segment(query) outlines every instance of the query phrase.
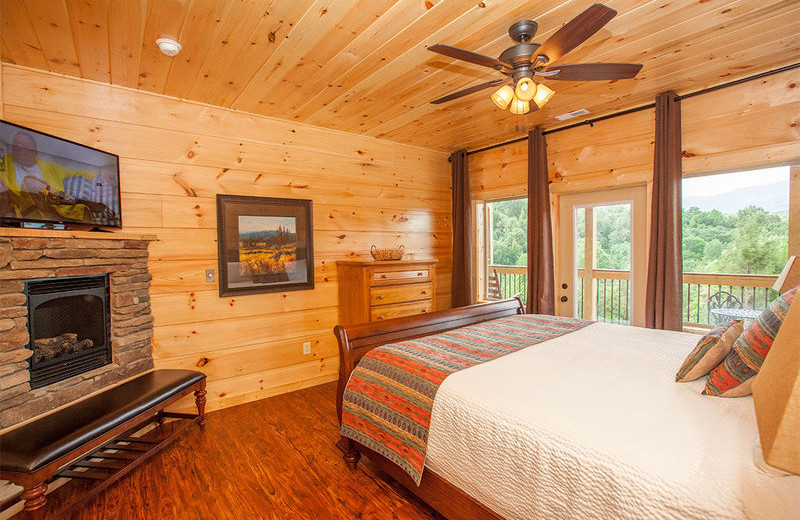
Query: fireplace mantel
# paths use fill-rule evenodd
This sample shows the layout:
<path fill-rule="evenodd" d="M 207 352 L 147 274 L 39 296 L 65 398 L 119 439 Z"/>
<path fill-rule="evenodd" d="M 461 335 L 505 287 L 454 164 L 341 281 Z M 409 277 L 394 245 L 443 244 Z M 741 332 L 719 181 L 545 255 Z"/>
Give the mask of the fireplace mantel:
<path fill-rule="evenodd" d="M 148 247 L 156 236 L 123 232 L 102 232 L 0 228 L 0 430 L 11 427 L 147 370 L 153 367 L 151 338 L 153 331 L 149 294 Z M 29 347 L 27 296 L 24 291 L 25 280 L 107 274 L 110 284 L 112 363 L 41 388 L 31 389 L 28 357 L 34 352 Z"/>
<path fill-rule="evenodd" d="M 65 230 L 53 230 L 18 228 L 12 228 L 0 227 L 0 237 L 16 237 L 39 238 L 67 238 L 86 239 L 109 240 L 134 240 L 155 241 L 157 237 L 151 234 L 137 234 L 133 233 L 112 231 L 108 232 L 85 231 Z"/>

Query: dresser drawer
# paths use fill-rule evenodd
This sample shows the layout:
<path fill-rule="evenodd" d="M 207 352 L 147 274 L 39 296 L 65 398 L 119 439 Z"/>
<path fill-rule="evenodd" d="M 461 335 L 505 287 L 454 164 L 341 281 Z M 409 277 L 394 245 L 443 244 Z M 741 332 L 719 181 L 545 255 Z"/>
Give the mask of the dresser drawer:
<path fill-rule="evenodd" d="M 433 290 L 431 283 L 423 283 L 419 284 L 395 285 L 388 286 L 374 287 L 370 288 L 370 305 L 381 305 L 408 302 L 422 300 L 428 300 L 432 298 Z"/>
<path fill-rule="evenodd" d="M 371 271 L 371 281 L 373 285 L 377 285 L 399 283 L 408 283 L 416 281 L 422 282 L 431 281 L 431 274 L 430 269 L 426 268 L 414 269 L 379 269 L 377 268 Z"/>
<path fill-rule="evenodd" d="M 387 319 L 409 316 L 432 312 L 433 308 L 433 304 L 431 300 L 425 300 L 425 301 L 372 307 L 370 311 L 370 321 L 381 321 Z"/>

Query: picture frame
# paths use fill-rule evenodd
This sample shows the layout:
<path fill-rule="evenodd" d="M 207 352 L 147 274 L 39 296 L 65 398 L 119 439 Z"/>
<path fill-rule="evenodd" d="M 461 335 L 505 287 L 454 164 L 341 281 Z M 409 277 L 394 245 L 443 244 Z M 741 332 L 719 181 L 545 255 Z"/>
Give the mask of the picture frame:
<path fill-rule="evenodd" d="M 219 279 L 219 297 L 238 295 L 314 289 L 313 225 L 312 200 L 292 199 L 216 194 L 217 212 Z"/>

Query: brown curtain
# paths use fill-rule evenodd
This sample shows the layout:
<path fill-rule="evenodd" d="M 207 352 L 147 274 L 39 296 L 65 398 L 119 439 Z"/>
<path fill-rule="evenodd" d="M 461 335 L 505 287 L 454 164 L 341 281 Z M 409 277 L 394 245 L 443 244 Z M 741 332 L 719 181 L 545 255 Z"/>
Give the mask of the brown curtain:
<path fill-rule="evenodd" d="M 528 280 L 527 313 L 554 315 L 554 283 L 553 244 L 549 190 L 548 166 L 545 137 L 540 127 L 529 132 L 528 149 Z"/>
<path fill-rule="evenodd" d="M 452 294 L 452 307 L 458 307 L 472 304 L 472 223 L 468 168 L 468 159 L 466 150 L 460 150 L 451 154 L 452 188 L 452 217 L 453 239 Z"/>
<path fill-rule="evenodd" d="M 681 188 L 682 175 L 681 122 L 680 104 L 674 91 L 659 94 L 656 100 L 655 143 L 651 221 L 651 231 L 648 262 L 646 303 L 646 326 L 655 329 L 682 330 L 682 211 Z"/>

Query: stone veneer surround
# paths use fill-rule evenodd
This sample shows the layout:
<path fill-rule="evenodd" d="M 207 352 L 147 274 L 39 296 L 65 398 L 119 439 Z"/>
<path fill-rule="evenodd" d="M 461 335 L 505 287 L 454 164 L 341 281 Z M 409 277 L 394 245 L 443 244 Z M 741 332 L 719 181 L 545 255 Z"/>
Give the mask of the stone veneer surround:
<path fill-rule="evenodd" d="M 0 429 L 10 427 L 137 374 L 153 368 L 152 350 L 153 320 L 150 309 L 149 290 L 151 276 L 148 270 L 148 244 L 155 237 L 117 233 L 104 233 L 10 229 L 0 229 Z M 25 279 L 104 274 L 109 273 L 110 294 L 112 363 L 42 388 L 31 390 L 29 383 L 28 359 L 33 353 L 28 347 L 27 310 L 24 283 Z"/>

